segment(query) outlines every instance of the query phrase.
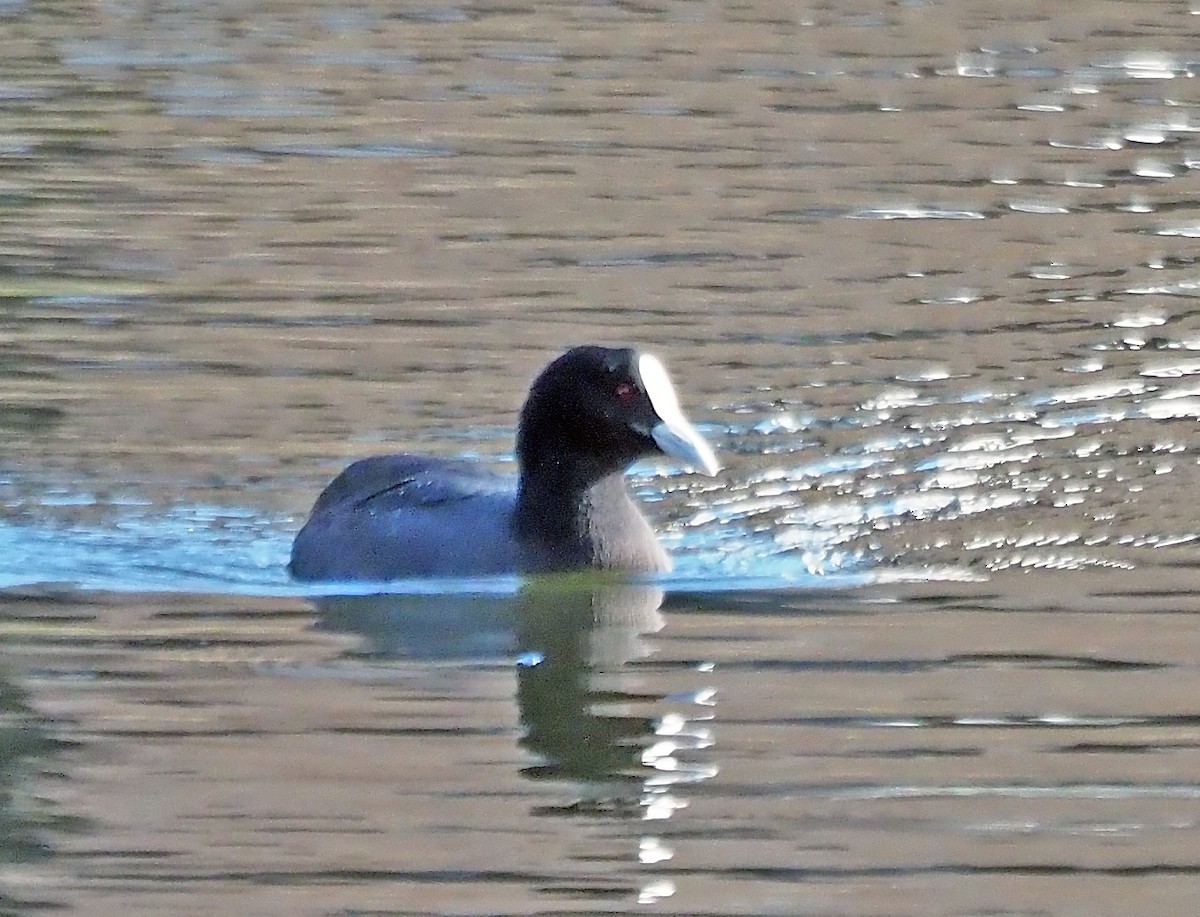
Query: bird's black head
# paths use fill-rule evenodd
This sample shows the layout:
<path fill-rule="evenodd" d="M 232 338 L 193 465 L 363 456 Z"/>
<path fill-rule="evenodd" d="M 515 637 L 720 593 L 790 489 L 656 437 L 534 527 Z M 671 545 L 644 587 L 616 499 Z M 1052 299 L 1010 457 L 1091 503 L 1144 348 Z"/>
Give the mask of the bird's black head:
<path fill-rule="evenodd" d="M 569 350 L 546 367 L 533 384 L 520 416 L 516 451 L 523 471 L 568 465 L 588 479 L 621 472 L 640 457 L 660 453 L 669 455 L 709 475 L 720 469 L 712 450 L 681 412 L 675 391 L 660 360 L 651 355 L 628 348 L 581 346 Z"/>

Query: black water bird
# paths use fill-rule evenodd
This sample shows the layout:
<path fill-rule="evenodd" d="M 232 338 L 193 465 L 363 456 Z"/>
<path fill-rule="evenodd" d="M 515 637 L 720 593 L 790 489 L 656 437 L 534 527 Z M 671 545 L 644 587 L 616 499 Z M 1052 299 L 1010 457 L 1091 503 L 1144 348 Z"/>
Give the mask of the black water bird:
<path fill-rule="evenodd" d="M 534 381 L 520 415 L 516 438 L 517 484 L 468 463 L 408 454 L 377 456 L 353 463 L 324 489 L 294 542 L 288 570 L 303 581 L 340 580 L 382 581 L 413 577 L 533 573 L 587 569 L 650 574 L 670 569 L 670 559 L 624 484 L 624 473 L 637 459 L 662 453 L 711 476 L 721 470 L 713 451 L 681 411 L 675 391 L 662 363 L 655 356 L 633 350 L 581 345 L 556 358 Z"/>

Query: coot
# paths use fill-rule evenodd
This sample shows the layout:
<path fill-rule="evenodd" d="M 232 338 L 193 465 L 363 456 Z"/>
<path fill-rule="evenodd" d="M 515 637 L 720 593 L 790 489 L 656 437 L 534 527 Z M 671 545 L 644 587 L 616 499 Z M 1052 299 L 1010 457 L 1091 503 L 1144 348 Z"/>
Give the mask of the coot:
<path fill-rule="evenodd" d="M 377 456 L 353 463 L 324 489 L 294 542 L 289 569 L 298 580 L 386 580 L 411 577 L 532 573 L 585 569 L 648 573 L 670 570 L 670 560 L 626 488 L 622 474 L 639 458 L 662 453 L 711 476 L 721 468 L 709 446 L 683 415 L 664 365 L 653 355 L 631 350 L 581 345 L 558 357 L 536 377 L 521 412 L 516 437 L 517 485 L 468 463 L 408 454 Z"/>

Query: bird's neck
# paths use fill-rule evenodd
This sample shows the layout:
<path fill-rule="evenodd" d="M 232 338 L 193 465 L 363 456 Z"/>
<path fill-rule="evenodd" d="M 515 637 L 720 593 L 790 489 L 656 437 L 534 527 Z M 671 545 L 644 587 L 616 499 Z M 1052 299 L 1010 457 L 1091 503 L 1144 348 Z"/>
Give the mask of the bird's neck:
<path fill-rule="evenodd" d="M 602 469 L 585 457 L 558 455 L 554 457 L 530 457 L 521 459 L 517 502 L 514 514 L 518 535 L 535 533 L 542 536 L 564 541 L 586 535 L 594 508 L 611 500 L 615 505 L 632 504 L 625 486 L 622 470 Z"/>
<path fill-rule="evenodd" d="M 653 572 L 667 568 L 666 556 L 658 547 L 653 532 L 628 492 L 622 470 L 605 470 L 580 462 L 557 460 L 522 466 L 513 522 L 516 538 L 534 556 L 545 559 L 539 564 L 549 569 L 566 569 L 584 567 L 635 572 Z M 631 553 L 627 545 L 643 545 L 653 544 L 652 557 Z"/>

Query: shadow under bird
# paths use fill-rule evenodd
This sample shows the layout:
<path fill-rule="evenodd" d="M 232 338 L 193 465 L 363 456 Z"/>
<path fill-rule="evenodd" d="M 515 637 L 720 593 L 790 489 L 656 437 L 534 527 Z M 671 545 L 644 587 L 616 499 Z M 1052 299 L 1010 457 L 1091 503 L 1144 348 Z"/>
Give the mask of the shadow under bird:
<path fill-rule="evenodd" d="M 581 345 L 558 357 L 536 377 L 521 411 L 516 437 L 517 483 L 467 462 L 407 454 L 377 456 L 353 463 L 324 489 L 294 542 L 288 570 L 298 580 L 383 580 L 431 576 L 457 576 L 585 570 L 651 573 L 669 570 L 671 561 L 625 485 L 624 472 L 638 459 L 662 453 L 710 476 L 721 470 L 713 451 L 681 411 L 676 392 L 662 363 L 652 355 L 634 350 Z"/>

